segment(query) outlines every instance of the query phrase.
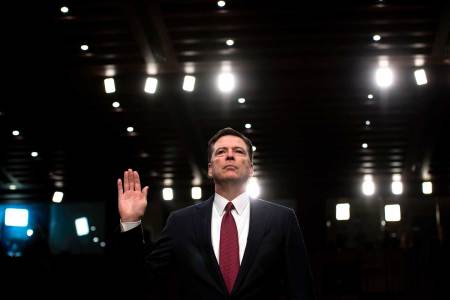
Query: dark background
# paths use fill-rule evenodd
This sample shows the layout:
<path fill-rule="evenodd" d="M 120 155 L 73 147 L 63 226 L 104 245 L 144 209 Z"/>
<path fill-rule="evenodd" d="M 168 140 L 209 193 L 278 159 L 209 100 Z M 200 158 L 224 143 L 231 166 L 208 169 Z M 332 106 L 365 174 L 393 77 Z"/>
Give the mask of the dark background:
<path fill-rule="evenodd" d="M 88 0 L 4 4 L 2 23 L 2 96 L 0 102 L 0 237 L 3 248 L 2 277 L 12 283 L 26 276 L 52 294 L 52 279 L 79 292 L 92 285 L 100 292 L 113 287 L 99 283 L 116 276 L 114 266 L 108 258 L 108 244 L 118 225 L 116 181 L 127 167 L 139 170 L 143 183 L 150 186 L 149 207 L 143 223 L 150 235 L 156 239 L 170 211 L 196 203 L 190 196 L 191 186 L 202 186 L 203 200 L 213 194 L 213 186 L 206 175 L 206 147 L 208 139 L 219 129 L 230 126 L 245 133 L 256 146 L 254 161 L 262 198 L 294 207 L 303 230 L 311 262 L 316 293 L 319 299 L 444 299 L 448 292 L 448 250 L 450 223 L 449 104 L 450 100 L 449 7 L 447 1 L 392 1 L 298 2 L 227 1 L 225 8 L 219 8 L 215 1 L 106 1 Z M 6 207 L 29 208 L 33 237 L 12 238 L 2 218 Z M 394 73 L 394 82 L 388 89 L 379 89 L 374 80 L 375 69 L 386 60 Z M 225 95 L 216 89 L 216 75 L 225 69 L 234 72 L 237 84 L 235 90 Z M 76 237 L 74 219 L 85 215 L 97 229 L 82 237 Z M 401 222 L 384 222 L 385 204 L 401 204 Z M 375 195 L 367 197 L 361 193 L 361 184 L 366 173 L 372 175 L 376 186 Z M 351 203 L 351 218 L 347 221 L 336 221 L 335 205 L 339 203 Z M 151 75 L 158 78 L 158 91 L 152 95 L 143 92 L 145 78 Z M 402 195 L 392 195 L 391 186 L 392 174 L 401 174 L 404 190 Z M 180 88 L 186 73 L 196 76 L 195 92 L 187 93 Z M 413 71 L 424 67 L 428 78 L 428 85 L 416 86 Z M 105 94 L 103 79 L 114 76 L 117 92 Z M 163 201 L 161 191 L 164 186 L 174 188 L 174 201 Z M 433 193 L 425 196 L 420 189 L 423 179 L 433 182 Z M 58 204 L 51 201 L 54 191 L 64 191 L 64 201 Z M 59 10 L 64 4 L 70 9 L 65 15 Z M 382 37 L 377 43 L 371 38 L 375 33 Z M 80 50 L 82 43 L 89 46 L 88 52 Z M 132 134 L 126 131 L 128 125 L 136 128 Z M 231 38 L 235 43 L 230 47 L 224 43 Z M 20 136 L 12 136 L 12 130 L 20 130 Z M 252 129 L 245 129 L 244 123 L 252 123 Z M 246 98 L 245 104 L 237 103 L 240 97 Z M 112 107 L 114 101 L 120 102 L 120 108 Z M 40 154 L 31 158 L 32 150 Z"/>

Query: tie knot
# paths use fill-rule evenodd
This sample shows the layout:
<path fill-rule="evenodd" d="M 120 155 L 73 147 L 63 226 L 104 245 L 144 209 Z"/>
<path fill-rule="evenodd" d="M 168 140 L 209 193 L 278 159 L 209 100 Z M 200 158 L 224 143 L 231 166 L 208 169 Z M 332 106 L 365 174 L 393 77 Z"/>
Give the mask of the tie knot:
<path fill-rule="evenodd" d="M 225 207 L 225 212 L 227 213 L 231 212 L 231 211 L 234 207 L 234 205 L 230 202 L 229 201 Z"/>

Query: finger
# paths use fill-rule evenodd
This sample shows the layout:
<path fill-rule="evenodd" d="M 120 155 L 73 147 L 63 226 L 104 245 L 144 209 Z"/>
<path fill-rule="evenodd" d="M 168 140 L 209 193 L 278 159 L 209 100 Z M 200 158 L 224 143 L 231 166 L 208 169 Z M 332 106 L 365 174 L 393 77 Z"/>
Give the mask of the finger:
<path fill-rule="evenodd" d="M 117 182 L 118 188 L 118 192 L 119 198 L 121 198 L 123 194 L 123 188 L 121 179 L 119 178 Z"/>
<path fill-rule="evenodd" d="M 135 190 L 134 175 L 132 169 L 129 169 L 128 172 L 128 178 L 130 187 L 129 187 L 131 191 L 134 191 Z"/>
<path fill-rule="evenodd" d="M 126 193 L 129 189 L 128 171 L 125 171 L 124 174 L 124 190 Z"/>
<path fill-rule="evenodd" d="M 134 180 L 135 190 L 137 191 L 141 191 L 141 187 L 139 175 L 137 171 L 134 171 Z"/>
<path fill-rule="evenodd" d="M 144 195 L 146 200 L 147 200 L 148 188 L 150 187 L 147 186 L 145 187 L 144 187 L 142 191 Z"/>

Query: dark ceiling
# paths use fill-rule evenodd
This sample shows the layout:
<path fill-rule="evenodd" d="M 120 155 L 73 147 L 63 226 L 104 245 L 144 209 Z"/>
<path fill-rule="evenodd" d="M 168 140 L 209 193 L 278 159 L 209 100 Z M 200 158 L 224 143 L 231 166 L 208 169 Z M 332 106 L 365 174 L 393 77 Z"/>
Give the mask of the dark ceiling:
<path fill-rule="evenodd" d="M 40 2 L 28 6 L 22 4 L 3 10 L 10 16 L 3 19 L 3 95 L 0 105 L 0 200 L 49 201 L 55 189 L 66 191 L 67 200 L 100 200 L 114 192 L 115 180 L 125 168 L 131 167 L 140 171 L 143 181 L 158 191 L 164 184 L 186 189 L 193 183 L 212 187 L 206 176 L 206 145 L 210 136 L 223 127 L 230 126 L 247 134 L 256 146 L 254 162 L 257 176 L 262 186 L 262 197 L 292 197 L 294 191 L 320 188 L 332 196 L 359 195 L 363 174 L 372 174 L 379 187 L 378 193 L 389 189 L 392 174 L 402 174 L 407 193 L 418 193 L 422 179 L 429 177 L 435 185 L 435 193 L 449 195 L 450 157 L 449 135 L 450 127 L 450 102 L 449 5 L 444 1 L 346 1 L 291 4 L 286 1 L 272 2 L 233 0 L 220 9 L 214 1 L 151 1 L 88 0 L 82 1 L 52 1 L 46 6 Z M 387 61 L 394 73 L 394 83 L 387 89 L 377 88 L 374 79 L 375 69 Z M 235 73 L 237 84 L 235 90 L 225 95 L 216 89 L 216 76 L 221 70 Z M 159 79 L 157 92 L 152 95 L 143 92 L 145 80 L 151 74 Z M 427 71 L 428 85 L 417 86 L 412 73 L 421 65 Z M 188 93 L 181 89 L 184 74 L 196 75 L 195 91 Z M 117 92 L 105 94 L 103 80 L 114 76 Z M 59 10 L 64 4 L 70 9 L 66 15 Z M 226 39 L 234 39 L 234 46 L 226 46 Z M 380 41 L 372 40 L 374 33 L 382 36 Z M 80 49 L 82 43 L 90 46 L 86 52 Z M 135 128 L 133 135 L 127 132 L 128 125 Z M 20 130 L 20 136 L 12 136 L 12 130 Z M 120 102 L 120 108 L 112 107 L 114 101 Z M 29 155 L 33 151 L 40 153 L 36 158 Z M 237 103 L 242 96 L 247 102 Z M 243 126 L 251 122 L 251 130 Z"/>

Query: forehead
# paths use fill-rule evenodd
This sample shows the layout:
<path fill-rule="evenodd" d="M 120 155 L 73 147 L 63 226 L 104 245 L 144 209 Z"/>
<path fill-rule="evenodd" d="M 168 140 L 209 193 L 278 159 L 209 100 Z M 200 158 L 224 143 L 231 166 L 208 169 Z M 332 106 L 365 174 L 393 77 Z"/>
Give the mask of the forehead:
<path fill-rule="evenodd" d="M 215 142 L 214 147 L 214 149 L 216 149 L 220 147 L 229 147 L 227 148 L 234 147 L 241 147 L 245 149 L 246 147 L 244 140 L 239 137 L 231 135 L 226 135 L 221 137 Z"/>

